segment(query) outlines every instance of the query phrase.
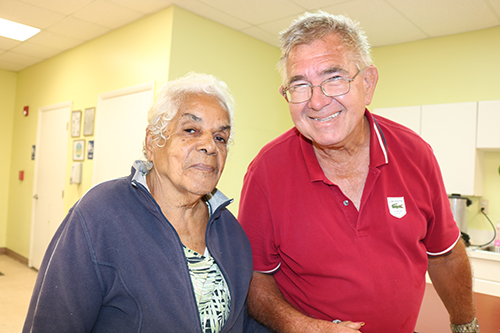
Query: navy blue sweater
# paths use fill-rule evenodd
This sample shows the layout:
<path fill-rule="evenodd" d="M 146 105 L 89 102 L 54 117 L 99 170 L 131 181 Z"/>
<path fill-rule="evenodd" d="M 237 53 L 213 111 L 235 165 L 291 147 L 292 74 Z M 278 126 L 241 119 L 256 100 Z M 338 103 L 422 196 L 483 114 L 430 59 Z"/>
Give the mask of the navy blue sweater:
<path fill-rule="evenodd" d="M 137 179 L 136 171 L 134 167 L 129 177 L 105 182 L 93 188 L 71 209 L 50 243 L 39 272 L 23 332 L 107 332 L 201 332 L 200 320 L 188 269 L 181 242 L 175 230 L 162 213 L 160 208 L 147 189 Z M 207 247 L 223 273 L 231 294 L 231 312 L 222 332 L 242 332 L 246 313 L 246 298 L 252 273 L 252 263 L 250 246 L 247 237 L 234 217 L 225 207 L 231 202 L 217 190 L 209 202 L 213 211 L 206 232 Z"/>

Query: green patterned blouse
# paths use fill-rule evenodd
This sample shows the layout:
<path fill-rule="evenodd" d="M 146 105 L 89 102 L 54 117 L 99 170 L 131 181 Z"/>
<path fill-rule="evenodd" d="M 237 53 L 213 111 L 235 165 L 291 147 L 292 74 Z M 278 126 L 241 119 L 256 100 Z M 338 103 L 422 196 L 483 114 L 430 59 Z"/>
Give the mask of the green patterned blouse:
<path fill-rule="evenodd" d="M 229 317 L 231 300 L 228 288 L 223 276 L 214 260 L 207 249 L 204 256 L 184 246 L 184 252 L 187 260 L 196 299 L 200 316 L 201 324 L 203 333 L 219 333 Z"/>

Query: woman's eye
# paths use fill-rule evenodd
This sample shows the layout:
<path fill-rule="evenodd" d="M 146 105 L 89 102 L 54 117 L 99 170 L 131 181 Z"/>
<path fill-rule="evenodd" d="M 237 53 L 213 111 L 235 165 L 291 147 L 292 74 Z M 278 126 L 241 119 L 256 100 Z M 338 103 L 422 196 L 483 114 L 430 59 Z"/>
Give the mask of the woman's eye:
<path fill-rule="evenodd" d="M 188 133 L 192 133 L 196 132 L 196 130 L 191 128 L 186 128 L 188 129 L 184 129 L 184 132 Z"/>
<path fill-rule="evenodd" d="M 220 142 L 222 143 L 226 143 L 227 141 L 225 137 L 221 136 L 215 136 L 215 140 Z"/>

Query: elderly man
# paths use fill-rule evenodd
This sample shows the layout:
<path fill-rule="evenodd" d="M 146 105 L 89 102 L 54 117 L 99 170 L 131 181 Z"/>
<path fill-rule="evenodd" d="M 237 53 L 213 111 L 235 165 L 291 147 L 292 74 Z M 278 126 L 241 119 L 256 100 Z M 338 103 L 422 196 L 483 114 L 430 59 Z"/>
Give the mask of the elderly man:
<path fill-rule="evenodd" d="M 370 113 L 366 108 L 371 102 L 379 74 L 371 59 L 369 43 L 360 28 L 348 18 L 319 12 L 304 15 L 281 34 L 282 56 L 279 65 L 284 80 L 280 91 L 288 103 L 294 127 L 264 147 L 248 168 L 242 192 L 239 219 L 251 242 L 254 260 L 254 273 L 249 294 L 249 313 L 259 322 L 277 332 L 320 332 L 409 333 L 414 331 L 425 288 L 426 270 L 449 313 L 452 332 L 479 332 L 473 302 L 471 270 L 459 230 L 453 218 L 439 167 L 430 147 L 414 132 L 396 123 Z"/>

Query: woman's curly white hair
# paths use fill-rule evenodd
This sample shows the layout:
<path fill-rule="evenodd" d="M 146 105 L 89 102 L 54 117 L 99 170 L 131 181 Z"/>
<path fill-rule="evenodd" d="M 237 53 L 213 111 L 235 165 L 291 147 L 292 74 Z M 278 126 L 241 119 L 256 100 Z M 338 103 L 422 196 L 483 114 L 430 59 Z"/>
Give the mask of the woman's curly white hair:
<path fill-rule="evenodd" d="M 148 113 L 147 119 L 148 123 L 147 130 L 152 134 L 157 145 L 160 146 L 164 145 L 168 139 L 164 134 L 170 122 L 176 115 L 187 97 L 198 94 L 205 94 L 215 97 L 219 102 L 223 109 L 227 111 L 229 116 L 231 129 L 229 142 L 232 142 L 234 126 L 233 127 L 234 100 L 229 91 L 227 84 L 214 76 L 207 74 L 190 72 L 181 78 L 168 82 L 163 86 L 157 95 L 153 104 Z M 159 142 L 163 140 L 163 143 Z"/>

